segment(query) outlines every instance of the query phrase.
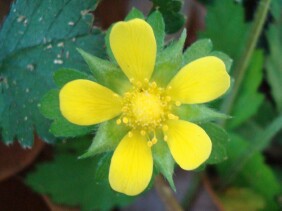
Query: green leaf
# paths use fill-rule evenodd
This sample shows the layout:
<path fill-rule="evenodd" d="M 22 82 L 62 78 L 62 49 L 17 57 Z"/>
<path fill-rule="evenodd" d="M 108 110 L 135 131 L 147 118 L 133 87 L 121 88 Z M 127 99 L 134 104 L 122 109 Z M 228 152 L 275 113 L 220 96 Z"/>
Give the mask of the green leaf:
<path fill-rule="evenodd" d="M 213 43 L 214 49 L 224 52 L 231 57 L 235 61 L 237 61 L 245 47 L 248 31 L 249 33 L 249 24 L 245 23 L 244 10 L 241 3 L 237 3 L 233 0 L 227 0 L 223 1 L 219 0 L 215 0 L 214 4 L 207 7 L 206 26 L 205 31 L 199 34 L 201 38 L 210 38 Z"/>
<path fill-rule="evenodd" d="M 187 49 L 184 53 L 183 56 L 183 66 L 193 61 L 202 57 L 208 56 L 211 51 L 212 51 L 213 45 L 210 39 L 202 39 L 195 42 L 189 47 Z"/>
<path fill-rule="evenodd" d="M 99 30 L 91 30 L 93 16 L 87 12 L 93 10 L 97 4 L 97 0 L 86 0 L 82 3 L 78 0 L 54 0 L 44 1 L 40 0 L 26 1 L 17 0 L 12 6 L 10 13 L 7 18 L 0 31 L 0 70 L 3 80 L 0 85 L 1 93 L 1 98 L 5 100 L 2 113 L 0 114 L 1 118 L 0 126 L 4 143 L 11 143 L 15 138 L 25 147 L 32 146 L 34 130 L 43 139 L 50 142 L 55 139 L 48 131 L 50 121 L 46 120 L 39 112 L 38 105 L 42 96 L 49 90 L 54 87 L 52 76 L 54 71 L 60 68 L 67 67 L 83 70 L 88 68 L 76 51 L 77 46 L 102 57 L 105 55 L 103 47 L 103 36 Z"/>
<path fill-rule="evenodd" d="M 266 66 L 268 83 L 269 83 L 271 88 L 271 92 L 277 106 L 277 109 L 281 114 L 282 110 L 282 94 L 281 96 L 282 85 L 281 80 L 282 82 L 282 61 L 280 57 L 282 53 L 282 47 L 281 49 L 282 41 L 282 28 L 281 24 L 282 20 L 282 14 L 280 17 L 280 21 L 279 21 L 275 24 L 270 26 L 268 31 L 267 34 L 268 44 L 269 42 L 270 53 L 269 57 L 267 59 Z"/>
<path fill-rule="evenodd" d="M 95 180 L 98 182 L 106 182 L 104 181 L 108 180 L 109 168 L 111 161 L 111 157 L 112 159 L 113 152 L 108 152 L 103 154 L 98 163 L 96 169 Z"/>
<path fill-rule="evenodd" d="M 153 3 L 153 10 L 159 10 L 162 14 L 164 18 L 165 24 L 165 29 L 166 33 L 170 34 L 176 32 L 182 28 L 185 22 L 185 18 L 184 18 L 183 14 L 180 13 L 180 11 L 182 7 L 183 1 L 179 0 L 151 0 Z"/>
<path fill-rule="evenodd" d="M 95 80 L 88 75 L 80 71 L 75 70 L 73 69 L 69 69 L 63 68 L 61 69 L 60 69 L 55 72 L 53 77 L 56 84 L 59 88 L 61 88 L 67 83 L 73 80 L 80 79 L 82 79 Z"/>
<path fill-rule="evenodd" d="M 254 153 L 250 152 L 252 155 L 245 163 L 242 159 L 249 155 L 248 151 L 252 150 L 255 145 L 251 145 L 245 140 L 241 137 L 235 134 L 231 134 L 231 140 L 228 144 L 228 151 L 229 159 L 223 163 L 218 166 L 222 182 L 223 180 L 226 185 L 232 181 L 234 184 L 239 185 L 244 187 L 248 186 L 266 199 L 266 206 L 265 210 L 278 210 L 277 202 L 274 200 L 281 190 L 281 188 L 271 169 L 265 163 L 262 155 L 257 151 Z"/>
<path fill-rule="evenodd" d="M 178 107 L 175 106 L 173 112 L 182 119 L 188 121 L 193 122 L 200 123 L 217 120 L 220 119 L 226 119 L 230 118 L 230 117 L 222 113 L 216 111 L 203 105 L 198 105 L 194 104 L 194 105 L 185 104 Z"/>
<path fill-rule="evenodd" d="M 262 196 L 256 193 L 256 192 L 249 188 L 232 187 L 222 192 L 224 193 L 221 192 L 218 194 L 221 201 L 226 211 L 227 210 L 264 210 L 265 206 L 265 201 Z"/>
<path fill-rule="evenodd" d="M 31 188 L 40 193 L 48 195 L 53 202 L 72 206 L 78 206 L 83 210 L 110 210 L 114 207 L 119 206 L 124 206 L 130 203 L 133 198 L 122 195 L 115 192 L 111 189 L 107 180 L 97 182 L 95 179 L 97 172 L 96 168 L 101 158 L 102 157 L 97 157 L 89 159 L 79 160 L 76 157 L 86 148 L 89 143 L 89 139 L 82 139 L 78 140 L 74 140 L 65 144 L 62 144 L 57 147 L 53 161 L 37 165 L 36 170 L 28 175 L 25 181 Z"/>
<path fill-rule="evenodd" d="M 162 173 L 164 176 L 168 181 L 171 187 L 174 191 L 176 191 L 176 187 L 175 187 L 173 179 L 174 167 L 174 160 L 167 145 L 167 143 L 160 138 L 158 136 L 158 143 L 152 147 L 153 153 L 154 164 L 160 173 Z"/>
<path fill-rule="evenodd" d="M 42 99 L 40 105 L 40 112 L 47 118 L 53 120 L 53 121 L 50 128 L 50 132 L 57 137 L 70 137 L 81 136 L 89 133 L 94 131 L 96 126 L 81 126 L 73 124 L 66 120 L 62 115 L 59 108 L 59 90 L 50 90 Z M 71 73 L 71 71 L 67 71 L 64 73 Z M 73 80 L 71 78 L 71 77 L 69 79 Z"/>
<path fill-rule="evenodd" d="M 149 15 L 147 21 L 151 26 L 153 29 L 157 45 L 158 53 L 162 49 L 164 45 L 165 31 L 165 24 L 162 15 L 159 11 L 156 11 Z"/>
<path fill-rule="evenodd" d="M 227 145 L 229 141 L 229 137 L 225 130 L 217 125 L 213 123 L 207 123 L 199 125 L 206 131 L 212 142 L 212 150 L 211 154 L 209 158 L 205 163 L 208 164 L 216 164 L 224 161 L 227 160 L 228 156 L 226 149 Z"/>
<path fill-rule="evenodd" d="M 108 121 L 101 124 L 95 136 L 91 145 L 87 151 L 87 152 L 83 154 L 80 158 L 84 158 L 96 155 L 97 154 L 105 152 L 114 150 L 117 146 L 118 144 L 129 130 L 129 129 L 125 127 L 122 125 L 117 125 L 116 123 L 116 119 L 115 119 Z"/>
<path fill-rule="evenodd" d="M 264 98 L 263 94 L 259 93 L 259 88 L 263 78 L 263 51 L 255 51 L 253 55 L 245 76 L 243 80 L 242 84 L 239 90 L 239 94 L 234 103 L 233 109 L 230 115 L 234 117 L 228 121 L 228 127 L 233 128 L 237 127 L 254 115 L 256 114 L 259 108 L 263 102 Z"/>
<path fill-rule="evenodd" d="M 182 64 L 182 52 L 186 37 L 186 30 L 183 30 L 180 39 L 171 43 L 162 51 L 158 54 L 156 63 L 154 71 L 152 77 L 151 81 L 156 81 L 158 85 L 162 86 L 160 87 L 165 87 L 171 79 L 179 70 Z"/>
<path fill-rule="evenodd" d="M 144 17 L 143 13 L 139 10 L 135 8 L 132 8 L 130 12 L 128 14 L 125 19 L 125 21 L 128 21 L 136 18 L 143 19 L 144 19 Z"/>
<path fill-rule="evenodd" d="M 110 88 L 120 94 L 122 94 L 127 90 L 129 89 L 130 85 L 129 81 L 125 75 L 120 69 L 119 67 L 112 63 L 106 60 L 101 59 L 90 54 L 80 49 L 78 49 L 79 52 L 82 56 L 88 65 L 90 70 L 93 74 L 96 80 L 101 84 L 109 88 Z"/>

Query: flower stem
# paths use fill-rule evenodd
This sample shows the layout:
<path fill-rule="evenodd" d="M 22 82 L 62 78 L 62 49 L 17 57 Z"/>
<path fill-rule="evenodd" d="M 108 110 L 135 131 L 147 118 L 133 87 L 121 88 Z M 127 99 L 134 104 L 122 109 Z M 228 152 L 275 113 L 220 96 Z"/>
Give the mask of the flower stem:
<path fill-rule="evenodd" d="M 171 189 L 165 181 L 161 175 L 157 175 L 155 179 L 155 187 L 161 199 L 165 205 L 167 211 L 183 211 L 183 209 L 175 197 Z"/>
<path fill-rule="evenodd" d="M 242 56 L 234 70 L 234 77 L 235 79 L 234 86 L 230 94 L 226 99 L 224 103 L 223 102 L 222 110 L 224 113 L 229 114 L 232 112 L 232 108 L 234 104 L 234 102 L 238 94 L 239 89 L 241 85 L 246 72 L 246 70 L 250 62 L 251 57 L 255 49 L 258 40 L 263 28 L 263 26 L 267 17 L 267 15 L 271 0 L 261 0 L 259 3 L 252 28 L 249 34 L 245 50 L 242 55 Z M 223 123 L 223 126 L 226 122 L 225 119 Z"/>

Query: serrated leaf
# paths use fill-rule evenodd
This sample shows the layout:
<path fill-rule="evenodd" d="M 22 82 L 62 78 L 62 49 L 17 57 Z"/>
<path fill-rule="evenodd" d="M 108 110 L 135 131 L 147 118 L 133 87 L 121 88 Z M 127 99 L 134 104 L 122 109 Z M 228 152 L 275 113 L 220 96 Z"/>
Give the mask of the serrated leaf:
<path fill-rule="evenodd" d="M 103 123 L 100 125 L 91 145 L 87 151 L 87 152 L 83 154 L 80 158 L 84 158 L 96 155 L 97 154 L 113 150 L 117 147 L 118 144 L 126 134 L 126 133 L 130 130 L 122 125 L 117 125 L 116 123 L 116 119 L 114 119 Z"/>
<path fill-rule="evenodd" d="M 144 17 L 143 13 L 139 10 L 135 8 L 132 8 L 130 12 L 128 14 L 125 19 L 125 21 L 128 21 L 136 18 L 143 19 L 144 19 Z"/>
<path fill-rule="evenodd" d="M 247 37 L 249 30 L 249 24 L 245 23 L 244 10 L 241 3 L 237 3 L 232 0 L 227 0 L 223 1 L 219 0 L 215 0 L 214 4 L 207 7 L 206 26 L 205 31 L 200 33 L 200 38 L 210 38 L 213 43 L 214 49 L 224 52 L 231 57 L 234 61 L 238 61 L 239 56 L 241 55 L 242 51 L 245 47 Z"/>
<path fill-rule="evenodd" d="M 237 161 L 246 156 L 246 152 L 251 150 L 252 148 L 249 143 L 239 136 L 234 134 L 230 134 L 231 140 L 228 144 L 228 151 L 229 159 L 223 163 L 218 166 L 219 172 L 224 182 L 230 182 L 229 178 L 233 178 L 232 180 L 233 184 L 239 185 L 245 187 L 247 186 L 251 188 L 262 196 L 263 196 L 266 201 L 266 206 L 265 210 L 278 210 L 277 204 L 274 199 L 281 190 L 281 186 L 280 186 L 271 169 L 265 163 L 262 155 L 258 152 L 254 153 L 246 163 L 245 161 L 243 167 L 241 162 L 237 162 Z M 234 176 L 234 161 L 236 162 L 236 166 L 241 169 Z"/>
<path fill-rule="evenodd" d="M 112 90 L 118 92 L 116 93 L 122 94 L 127 90 L 129 89 L 130 85 L 129 81 L 125 75 L 118 66 L 108 61 L 94 56 L 86 52 L 81 49 L 77 49 L 82 56 L 88 65 L 95 78 L 98 82 L 100 84 L 112 89 Z"/>
<path fill-rule="evenodd" d="M 68 67 L 83 70 L 87 69 L 86 65 L 78 55 L 75 48 L 79 47 L 99 56 L 104 56 L 103 41 L 103 37 L 99 30 L 95 30 L 91 31 L 93 16 L 87 12 L 94 9 L 97 3 L 96 0 L 87 0 L 82 3 L 78 0 L 71 0 L 67 1 L 61 0 L 40 1 L 42 0 L 26 1 L 17 0 L 13 5 L 9 14 L 1 29 L 0 36 L 0 70 L 3 80 L 1 84 L 1 98 L 5 99 L 4 107 L 1 115 L 2 140 L 6 143 L 11 143 L 16 137 L 23 146 L 31 146 L 33 142 L 33 134 L 35 129 L 37 134 L 45 140 L 51 142 L 55 138 L 47 131 L 51 122 L 47 120 L 39 113 L 38 106 L 40 100 L 43 95 L 54 86 L 52 78 L 53 72 L 59 68 Z"/>
<path fill-rule="evenodd" d="M 225 130 L 219 126 L 213 123 L 206 123 L 199 125 L 203 128 L 210 138 L 212 142 L 212 150 L 211 154 L 209 158 L 205 163 L 208 164 L 216 164 L 224 161 L 227 160 L 228 156 L 226 148 L 229 141 L 229 137 Z"/>
<path fill-rule="evenodd" d="M 59 90 L 50 90 L 42 99 L 40 105 L 40 112 L 47 118 L 53 120 L 52 124 L 51 125 L 50 130 L 53 135 L 57 137 L 70 137 L 81 136 L 95 131 L 95 126 L 81 126 L 73 124 L 66 120 L 62 115 L 59 108 Z M 71 71 L 67 71 L 64 73 L 68 73 Z M 67 78 L 71 80 L 73 79 L 69 78 Z"/>
<path fill-rule="evenodd" d="M 72 143 L 68 142 L 67 144 L 62 145 L 57 148 L 53 161 L 37 165 L 36 171 L 29 174 L 25 180 L 28 185 L 37 192 L 48 195 L 55 203 L 73 206 L 79 206 L 83 211 L 98 210 L 109 210 L 114 207 L 119 206 L 123 206 L 131 202 L 133 198 L 122 195 L 115 192 L 111 189 L 107 180 L 97 182 L 95 179 L 97 172 L 96 168 L 101 158 L 102 157 L 97 157 L 89 159 L 79 160 L 76 157 L 86 148 L 89 143 L 89 139 L 81 139 L 79 140 L 73 140 Z"/>
<path fill-rule="evenodd" d="M 228 121 L 228 128 L 236 128 L 251 117 L 256 114 L 256 113 L 263 102 L 264 98 L 263 94 L 259 93 L 259 88 L 261 83 L 263 79 L 263 62 L 264 64 L 263 55 L 263 51 L 255 51 L 250 62 L 249 66 L 247 70 L 241 86 L 238 93 L 239 93 L 234 103 L 233 110 L 232 108 L 231 115 L 234 117 Z"/>
<path fill-rule="evenodd" d="M 157 45 L 157 46 L 158 54 L 162 48 L 163 48 L 165 35 L 165 24 L 162 15 L 159 11 L 156 11 L 149 15 L 149 18 L 148 16 L 147 21 L 151 26 L 153 29 Z"/>
<path fill-rule="evenodd" d="M 170 185 L 173 190 L 176 191 L 176 188 L 174 184 L 173 177 L 174 169 L 174 165 L 175 163 L 173 158 L 166 143 L 161 139 L 159 139 L 158 143 L 152 148 L 153 152 L 153 154 L 154 164 L 160 173 L 164 175 L 165 179 L 166 178 Z"/>
<path fill-rule="evenodd" d="M 230 118 L 230 117 L 224 114 L 210 108 L 204 105 L 198 105 L 194 104 L 194 105 L 185 104 L 174 108 L 174 113 L 182 119 L 188 121 L 199 123 L 203 123 L 205 122 L 212 121 L 220 119 L 226 119 Z"/>
<path fill-rule="evenodd" d="M 182 53 L 186 37 L 186 30 L 183 30 L 180 39 L 171 43 L 159 54 L 158 54 L 156 63 L 154 71 L 152 77 L 151 81 L 156 81 L 158 85 L 162 86 L 160 87 L 165 87 L 167 84 L 172 78 L 179 70 L 182 64 Z"/>
<path fill-rule="evenodd" d="M 180 11 L 182 7 L 183 1 L 179 0 L 151 0 L 153 3 L 153 10 L 159 10 L 162 14 L 164 18 L 165 24 L 165 32 L 169 34 L 177 32 L 178 30 L 182 28 L 185 22 L 185 18 L 184 18 L 183 14 L 180 13 Z"/>

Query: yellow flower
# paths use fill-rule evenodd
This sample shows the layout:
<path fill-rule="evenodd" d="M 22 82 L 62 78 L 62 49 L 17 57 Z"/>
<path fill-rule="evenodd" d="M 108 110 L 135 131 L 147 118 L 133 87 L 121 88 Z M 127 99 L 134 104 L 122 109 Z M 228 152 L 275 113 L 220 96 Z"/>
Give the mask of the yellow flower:
<path fill-rule="evenodd" d="M 116 60 L 122 70 L 129 80 L 132 86 L 128 91 L 121 95 L 95 82 L 88 80 L 75 80 L 67 83 L 60 91 L 60 109 L 64 117 L 71 122 L 78 125 L 94 125 L 117 117 L 116 124 L 127 127 L 131 130 L 124 136 L 115 150 L 111 160 L 109 175 L 109 181 L 112 188 L 117 191 L 130 195 L 136 195 L 143 191 L 148 185 L 152 175 L 153 167 L 152 147 L 160 141 L 166 142 L 173 157 L 180 167 L 186 170 L 191 170 L 196 168 L 209 158 L 212 147 L 211 139 L 202 128 L 193 123 L 182 120 L 173 113 L 174 108 L 183 104 L 195 104 L 208 102 L 224 94 L 230 85 L 230 78 L 222 61 L 216 57 L 212 56 L 203 57 L 184 66 L 172 79 L 166 87 L 159 87 L 157 83 L 150 80 L 154 69 L 156 57 L 156 41 L 151 26 L 142 19 L 134 19 L 127 22 L 119 22 L 114 25 L 110 34 L 110 46 Z M 162 134 L 159 141 L 158 134 Z"/>

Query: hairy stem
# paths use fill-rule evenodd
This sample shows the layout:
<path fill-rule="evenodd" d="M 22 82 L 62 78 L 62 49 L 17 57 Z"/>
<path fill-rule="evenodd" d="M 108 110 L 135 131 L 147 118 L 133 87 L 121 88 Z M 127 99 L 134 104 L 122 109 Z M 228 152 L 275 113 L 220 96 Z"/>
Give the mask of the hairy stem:
<path fill-rule="evenodd" d="M 157 175 L 155 179 L 155 187 L 158 193 L 166 208 L 166 210 L 171 211 L 183 211 L 182 207 L 180 205 L 174 195 L 173 192 L 166 182 L 164 180 L 162 176 L 161 175 Z"/>
<path fill-rule="evenodd" d="M 233 109 L 234 102 L 238 94 L 239 89 L 241 85 L 246 72 L 246 70 L 250 62 L 251 57 L 255 49 L 258 40 L 263 28 L 267 15 L 271 0 L 261 0 L 259 3 L 257 10 L 252 28 L 249 34 L 248 39 L 246 45 L 246 47 L 238 64 L 235 68 L 234 71 L 234 75 L 235 81 L 234 86 L 230 94 L 226 99 L 226 100 L 223 104 L 223 105 L 222 109 L 224 113 L 229 114 L 232 112 L 232 107 Z M 225 119 L 223 123 L 223 126 L 226 122 Z"/>

